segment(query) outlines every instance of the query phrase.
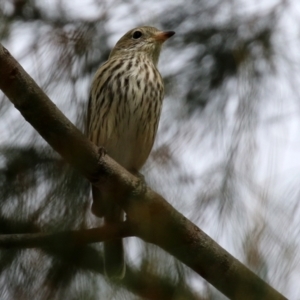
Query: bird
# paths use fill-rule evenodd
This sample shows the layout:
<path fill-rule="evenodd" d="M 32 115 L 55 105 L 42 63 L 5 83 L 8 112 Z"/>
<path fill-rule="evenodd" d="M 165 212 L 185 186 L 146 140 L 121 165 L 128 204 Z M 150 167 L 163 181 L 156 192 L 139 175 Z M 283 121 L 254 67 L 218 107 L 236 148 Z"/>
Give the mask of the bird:
<path fill-rule="evenodd" d="M 130 30 L 120 38 L 111 52 L 107 61 L 101 65 L 95 74 L 91 85 L 87 117 L 87 131 L 88 137 L 94 144 L 105 149 L 107 154 L 132 174 L 138 175 L 140 170 L 145 163 L 151 151 L 157 131 L 164 95 L 164 84 L 157 67 L 162 44 L 176 33 L 172 31 L 162 31 L 150 26 L 141 26 Z M 104 270 L 107 277 L 115 279 L 122 279 L 126 272 L 123 244 L 121 238 L 104 242 Z M 93 214 L 99 217 L 104 217 L 104 224 L 124 222 L 124 213 L 102 190 L 92 186 L 93 203 L 91 209 Z"/>

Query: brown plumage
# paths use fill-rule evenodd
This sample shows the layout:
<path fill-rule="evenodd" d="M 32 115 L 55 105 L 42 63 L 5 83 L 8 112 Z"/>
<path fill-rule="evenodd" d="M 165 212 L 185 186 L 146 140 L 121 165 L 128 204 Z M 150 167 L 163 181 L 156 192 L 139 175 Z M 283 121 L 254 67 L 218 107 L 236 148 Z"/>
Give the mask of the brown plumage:
<path fill-rule="evenodd" d="M 171 31 L 163 32 L 153 27 L 143 26 L 131 30 L 122 37 L 111 52 L 108 61 L 101 66 L 96 73 L 92 84 L 88 112 L 88 136 L 96 145 L 104 147 L 109 155 L 121 165 L 135 175 L 144 164 L 152 148 L 157 130 L 164 93 L 164 85 L 160 74 L 156 66 L 158 61 L 162 43 L 175 33 Z M 110 277 L 123 278 L 125 270 L 122 240 L 112 240 L 104 243 L 104 258 L 105 272 Z M 92 212 L 99 217 L 104 217 L 106 223 L 123 221 L 123 213 L 120 208 L 113 204 L 104 193 L 93 187 L 93 199 Z"/>

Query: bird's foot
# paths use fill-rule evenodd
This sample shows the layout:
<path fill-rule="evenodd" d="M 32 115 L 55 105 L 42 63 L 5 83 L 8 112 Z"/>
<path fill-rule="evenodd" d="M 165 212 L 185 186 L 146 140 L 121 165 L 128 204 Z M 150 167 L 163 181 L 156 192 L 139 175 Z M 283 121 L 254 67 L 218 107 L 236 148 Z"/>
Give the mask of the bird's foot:
<path fill-rule="evenodd" d="M 142 194 L 146 192 L 147 188 L 147 185 L 144 175 L 138 171 L 134 170 L 133 172 L 132 170 L 132 174 L 138 178 L 139 179 L 136 187 L 136 190 L 138 194 Z"/>
<path fill-rule="evenodd" d="M 98 147 L 98 152 L 99 158 L 103 158 L 101 157 L 107 154 L 107 152 L 105 148 L 101 146 Z"/>

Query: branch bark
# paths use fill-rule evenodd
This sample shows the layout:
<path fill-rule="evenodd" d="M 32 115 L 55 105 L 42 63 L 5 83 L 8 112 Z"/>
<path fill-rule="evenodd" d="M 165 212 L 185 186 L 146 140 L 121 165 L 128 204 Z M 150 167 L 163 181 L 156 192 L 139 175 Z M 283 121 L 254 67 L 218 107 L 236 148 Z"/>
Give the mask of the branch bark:
<path fill-rule="evenodd" d="M 4 47 L 0 44 L 0 88 L 25 118 L 58 153 L 85 176 L 90 182 L 110 195 L 112 200 L 122 207 L 126 213 L 134 235 L 148 242 L 155 244 L 171 254 L 187 265 L 213 285 L 230 299 L 268 299 L 272 300 L 287 299 L 262 280 L 227 252 L 196 226 L 177 211 L 162 197 L 149 188 L 144 186 L 140 179 L 135 177 L 120 166 L 107 155 L 103 155 L 62 113 L 50 100 Z"/>

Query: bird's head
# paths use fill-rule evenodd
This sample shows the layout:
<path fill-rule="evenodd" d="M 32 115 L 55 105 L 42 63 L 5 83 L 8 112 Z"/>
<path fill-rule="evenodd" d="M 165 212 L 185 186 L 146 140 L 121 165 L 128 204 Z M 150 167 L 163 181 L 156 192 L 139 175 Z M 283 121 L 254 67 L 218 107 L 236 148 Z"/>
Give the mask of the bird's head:
<path fill-rule="evenodd" d="M 144 26 L 135 28 L 127 32 L 117 43 L 110 54 L 110 58 L 121 55 L 140 53 L 146 54 L 150 59 L 152 59 L 154 64 L 156 65 L 158 61 L 161 48 L 162 44 L 169 38 L 176 33 L 173 31 L 161 31 L 153 27 L 148 26 Z"/>

